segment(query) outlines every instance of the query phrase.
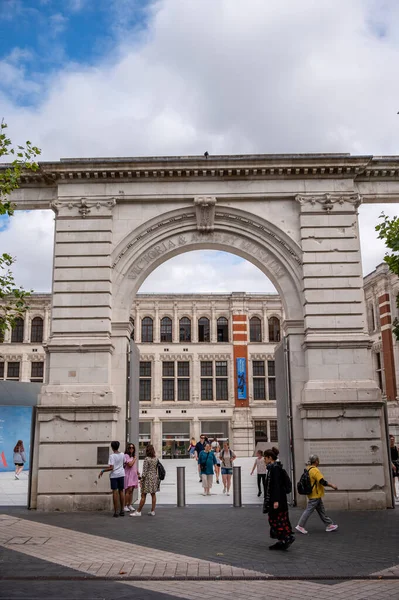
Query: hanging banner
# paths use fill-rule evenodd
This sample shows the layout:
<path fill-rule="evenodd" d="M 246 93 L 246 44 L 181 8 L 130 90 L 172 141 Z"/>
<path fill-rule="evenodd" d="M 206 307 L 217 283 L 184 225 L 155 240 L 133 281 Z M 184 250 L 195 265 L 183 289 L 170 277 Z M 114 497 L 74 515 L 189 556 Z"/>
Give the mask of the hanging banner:
<path fill-rule="evenodd" d="M 22 440 L 24 445 L 26 458 L 25 469 L 29 468 L 30 439 L 31 433 L 32 407 L 20 406 L 0 406 L 0 472 L 9 471 L 15 471 L 15 466 L 13 460 L 13 451 L 18 440 Z"/>
<path fill-rule="evenodd" d="M 246 400 L 247 398 L 246 372 L 246 359 L 242 357 L 236 359 L 237 386 L 238 400 Z"/>

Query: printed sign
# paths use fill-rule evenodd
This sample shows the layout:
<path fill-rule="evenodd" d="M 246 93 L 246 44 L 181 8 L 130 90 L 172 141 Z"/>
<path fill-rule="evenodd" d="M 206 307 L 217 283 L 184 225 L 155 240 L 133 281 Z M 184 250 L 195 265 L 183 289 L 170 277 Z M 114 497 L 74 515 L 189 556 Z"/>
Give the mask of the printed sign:
<path fill-rule="evenodd" d="M 246 400 L 247 398 L 246 372 L 246 359 L 242 357 L 240 358 L 236 358 L 236 364 L 237 382 L 238 400 Z"/>
<path fill-rule="evenodd" d="M 13 450 L 18 440 L 23 440 L 26 458 L 25 468 L 28 469 L 29 465 L 30 442 L 32 414 L 32 407 L 14 406 L 0 406 L 0 472 L 11 471 L 15 471 L 15 466 L 13 460 Z"/>

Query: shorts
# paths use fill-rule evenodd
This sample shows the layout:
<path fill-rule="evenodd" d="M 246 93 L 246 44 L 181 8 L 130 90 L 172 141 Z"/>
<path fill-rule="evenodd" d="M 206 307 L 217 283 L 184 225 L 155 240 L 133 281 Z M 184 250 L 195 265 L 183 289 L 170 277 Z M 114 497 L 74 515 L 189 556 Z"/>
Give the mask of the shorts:
<path fill-rule="evenodd" d="M 15 466 L 24 466 L 24 463 L 14 463 Z"/>
<path fill-rule="evenodd" d="M 123 491 L 124 489 L 124 483 L 125 477 L 123 476 L 124 477 L 110 478 L 111 491 L 112 490 L 116 490 Z"/>
<path fill-rule="evenodd" d="M 222 467 L 221 470 L 221 474 L 224 475 L 231 475 L 233 474 L 233 470 L 232 468 L 228 468 Z"/>

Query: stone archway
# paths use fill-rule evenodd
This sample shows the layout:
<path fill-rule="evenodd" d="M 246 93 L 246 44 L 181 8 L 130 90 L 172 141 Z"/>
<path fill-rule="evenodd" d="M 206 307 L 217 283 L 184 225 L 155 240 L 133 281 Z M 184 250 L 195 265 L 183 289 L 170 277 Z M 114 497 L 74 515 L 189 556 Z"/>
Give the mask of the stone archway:
<path fill-rule="evenodd" d="M 311 451 L 329 457 L 324 473 L 341 487 L 331 498 L 339 507 L 384 507 L 390 505 L 388 452 L 385 443 L 383 403 L 372 375 L 369 337 L 366 330 L 356 206 L 365 198 L 370 202 L 397 199 L 396 164 L 391 158 L 352 157 L 348 155 L 298 155 L 286 156 L 183 157 L 168 158 L 75 160 L 44 164 L 39 175 L 27 179 L 13 199 L 29 209 L 51 205 L 56 213 L 52 323 L 48 347 L 48 376 L 41 394 L 36 432 L 35 473 L 32 485 L 32 506 L 44 509 L 102 508 L 109 505 L 109 496 L 87 476 L 97 471 L 100 450 L 113 438 L 123 439 L 125 424 L 126 352 L 130 337 L 129 308 L 134 295 L 146 276 L 164 260 L 189 249 L 214 248 L 227 250 L 250 260 L 268 275 L 281 294 L 285 312 L 284 332 L 290 339 L 294 429 L 298 469 Z"/>

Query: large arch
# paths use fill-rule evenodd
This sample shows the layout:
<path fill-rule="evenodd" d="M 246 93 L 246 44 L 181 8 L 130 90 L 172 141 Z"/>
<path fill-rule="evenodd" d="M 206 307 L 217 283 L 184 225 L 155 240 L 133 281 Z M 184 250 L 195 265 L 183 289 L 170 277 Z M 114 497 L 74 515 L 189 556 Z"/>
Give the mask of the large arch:
<path fill-rule="evenodd" d="M 52 319 L 48 353 L 48 373 L 38 407 L 32 505 L 43 509 L 100 508 L 110 505 L 105 486 L 94 487 L 87 476 L 87 469 L 97 470 L 99 446 L 111 439 L 124 439 L 126 431 L 126 404 L 127 352 L 132 326 L 129 312 L 136 293 L 146 277 L 163 262 L 180 253 L 198 249 L 219 249 L 234 253 L 252 262 L 269 277 L 281 295 L 285 318 L 283 333 L 289 340 L 289 380 L 293 404 L 293 435 L 298 476 L 309 452 L 322 454 L 326 474 L 341 488 L 330 499 L 337 507 L 378 508 L 392 505 L 383 403 L 372 373 L 370 342 L 365 326 L 365 314 L 356 209 L 364 197 L 368 202 L 398 198 L 398 185 L 394 175 L 398 165 L 392 158 L 353 157 L 346 155 L 177 157 L 78 160 L 44 164 L 36 179 L 26 181 L 13 199 L 28 208 L 47 207 L 50 202 L 56 213 Z M 247 418 L 247 408 L 238 402 L 234 406 L 237 429 Z M 246 315 L 235 313 L 243 327 Z M 59 453 L 59 443 L 65 443 L 65 452 Z"/>
<path fill-rule="evenodd" d="M 249 261 L 259 268 L 272 282 L 281 296 L 284 306 L 285 320 L 303 320 L 302 264 L 300 247 L 286 234 L 271 223 L 261 218 L 254 219 L 253 215 L 243 210 L 221 208 L 216 211 L 213 231 L 206 232 L 198 231 L 195 212 L 180 209 L 162 214 L 127 235 L 112 252 L 113 285 L 115 292 L 113 296 L 113 320 L 117 322 L 128 321 L 131 304 L 135 294 L 152 271 L 169 259 L 180 254 L 194 250 L 207 249 L 221 250 L 233 253 Z"/>

